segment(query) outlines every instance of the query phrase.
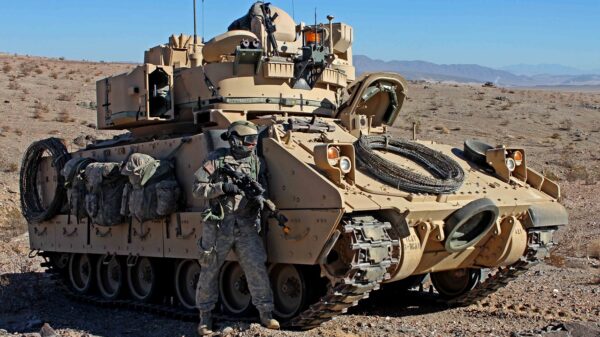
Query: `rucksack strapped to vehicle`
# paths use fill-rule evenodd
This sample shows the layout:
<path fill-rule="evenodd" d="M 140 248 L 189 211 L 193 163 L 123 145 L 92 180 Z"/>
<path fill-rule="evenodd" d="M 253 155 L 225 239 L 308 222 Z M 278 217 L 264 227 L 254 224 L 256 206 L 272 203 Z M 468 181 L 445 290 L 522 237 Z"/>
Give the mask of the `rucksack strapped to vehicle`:
<path fill-rule="evenodd" d="M 181 197 L 181 190 L 175 176 L 174 163 L 170 160 L 158 160 L 148 155 L 139 153 L 133 153 L 126 161 L 121 169 L 121 175 L 128 177 L 129 181 L 122 196 L 120 207 L 121 215 L 133 217 L 140 222 L 162 218 L 176 211 Z"/>
<path fill-rule="evenodd" d="M 119 173 L 120 163 L 109 162 L 107 163 L 91 163 L 85 167 L 85 185 L 86 189 L 85 202 L 85 207 L 88 215 L 92 223 L 101 226 L 113 226 L 124 222 L 120 212 L 121 201 L 123 192 L 127 179 Z"/>
<path fill-rule="evenodd" d="M 85 205 L 85 200 L 86 190 L 84 173 L 87 166 L 96 161 L 90 158 L 73 158 L 66 162 L 60 174 L 65 178 L 64 186 L 67 192 L 68 208 L 69 211 L 68 216 L 68 222 L 70 225 L 71 219 L 71 215 L 74 215 L 77 223 L 84 219 L 88 216 Z"/>

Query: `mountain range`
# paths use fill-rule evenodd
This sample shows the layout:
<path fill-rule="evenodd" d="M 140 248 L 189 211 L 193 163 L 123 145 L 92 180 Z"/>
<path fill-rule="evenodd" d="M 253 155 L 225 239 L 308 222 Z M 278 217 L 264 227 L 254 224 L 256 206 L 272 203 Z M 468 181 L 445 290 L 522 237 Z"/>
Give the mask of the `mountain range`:
<path fill-rule="evenodd" d="M 571 86 L 600 85 L 600 75 L 594 74 L 589 74 L 582 70 L 558 65 L 520 65 L 508 66 L 501 69 L 496 69 L 473 64 L 439 64 L 423 61 L 384 61 L 375 59 L 362 55 L 355 55 L 353 61 L 358 73 L 378 71 L 393 71 L 401 74 L 408 79 L 415 80 L 446 81 L 451 81 L 465 83 L 476 82 L 474 83 L 490 82 L 504 86 Z"/>

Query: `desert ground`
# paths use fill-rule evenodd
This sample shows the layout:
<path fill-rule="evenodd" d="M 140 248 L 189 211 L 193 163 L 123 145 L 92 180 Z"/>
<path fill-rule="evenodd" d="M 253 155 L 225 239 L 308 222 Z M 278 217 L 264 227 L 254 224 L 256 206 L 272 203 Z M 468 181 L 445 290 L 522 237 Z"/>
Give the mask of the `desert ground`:
<path fill-rule="evenodd" d="M 451 308 L 419 293 L 400 293 L 385 287 L 345 315 L 307 332 L 269 331 L 256 325 L 242 322 L 218 322 L 221 327 L 230 326 L 226 333 L 235 336 L 312 336 L 339 337 L 374 336 L 600 336 L 600 221 L 597 216 L 600 210 L 600 89 L 593 90 L 496 88 L 477 85 L 419 82 L 411 82 L 407 101 L 392 133 L 411 139 L 415 123 L 418 139 L 429 139 L 462 148 L 463 139 L 476 138 L 492 144 L 521 145 L 527 150 L 528 164 L 561 183 L 564 204 L 570 212 L 570 223 L 556 234 L 559 242 L 551 257 L 485 300 L 463 308 Z M 95 130 L 95 81 L 110 75 L 128 71 L 134 65 L 97 62 L 86 62 L 0 54 L 0 229 L 0 336 L 38 336 L 42 323 L 48 323 L 62 336 L 195 336 L 195 324 L 124 309 L 100 308 L 71 300 L 56 288 L 54 282 L 39 265 L 41 258 L 29 259 L 27 226 L 20 214 L 18 181 L 21 157 L 31 141 L 49 137 L 63 138 L 72 152 L 94 139 L 109 138 L 116 133 Z"/>

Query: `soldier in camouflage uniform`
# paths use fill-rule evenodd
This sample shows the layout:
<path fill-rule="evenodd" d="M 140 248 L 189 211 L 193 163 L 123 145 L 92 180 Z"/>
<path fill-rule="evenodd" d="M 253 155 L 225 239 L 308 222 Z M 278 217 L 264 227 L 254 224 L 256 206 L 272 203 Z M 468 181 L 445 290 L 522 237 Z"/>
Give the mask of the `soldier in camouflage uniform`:
<path fill-rule="evenodd" d="M 236 185 L 231 182 L 229 177 L 222 174 L 218 169 L 228 163 L 239 172 L 250 175 L 253 179 L 262 180 L 264 167 L 255 152 L 258 137 L 256 125 L 246 121 L 239 121 L 231 124 L 223 138 L 229 141 L 230 149 L 221 148 L 210 153 L 200 169 L 196 172 L 193 193 L 195 197 L 208 201 L 210 207 L 204 214 L 204 223 L 202 236 L 199 242 L 201 270 L 197 286 L 196 303 L 200 313 L 200 324 L 197 331 L 201 336 L 211 334 L 212 325 L 211 312 L 214 308 L 218 298 L 218 274 L 230 250 L 234 250 L 245 273 L 254 306 L 259 310 L 261 323 L 270 329 L 279 329 L 279 323 L 272 317 L 273 297 L 266 269 L 266 254 L 260 234 L 260 206 L 255 201 L 247 199 Z"/>

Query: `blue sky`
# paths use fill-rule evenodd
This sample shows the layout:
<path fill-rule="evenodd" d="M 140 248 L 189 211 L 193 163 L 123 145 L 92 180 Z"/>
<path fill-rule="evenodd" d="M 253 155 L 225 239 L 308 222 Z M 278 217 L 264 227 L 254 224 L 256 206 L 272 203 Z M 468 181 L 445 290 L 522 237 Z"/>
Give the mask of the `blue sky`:
<path fill-rule="evenodd" d="M 523 63 L 533 64 L 554 63 L 585 69 L 600 69 L 600 0 L 480 0 L 476 1 L 422 0 L 379 0 L 361 1 L 339 0 L 280 0 L 272 3 L 292 13 L 292 3 L 296 3 L 293 11 L 297 21 L 314 22 L 314 8 L 324 23 L 326 14 L 333 14 L 338 19 L 355 27 L 355 53 L 385 60 L 423 60 L 438 63 L 473 63 L 495 67 Z M 153 0 L 78 0 L 2 0 L 0 7 L 0 51 L 43 56 L 62 56 L 73 59 L 141 62 L 145 49 L 166 41 L 171 33 L 192 33 L 192 0 L 157 1 Z M 205 32 L 206 40 L 224 31 L 229 23 L 246 12 L 252 0 L 205 0 Z M 198 0 L 199 17 L 201 21 L 201 0 Z"/>

